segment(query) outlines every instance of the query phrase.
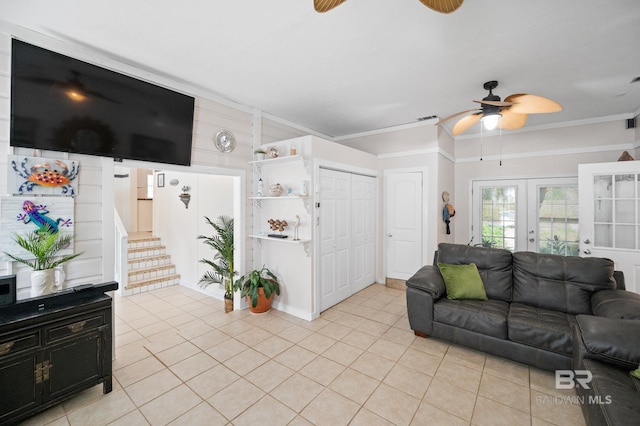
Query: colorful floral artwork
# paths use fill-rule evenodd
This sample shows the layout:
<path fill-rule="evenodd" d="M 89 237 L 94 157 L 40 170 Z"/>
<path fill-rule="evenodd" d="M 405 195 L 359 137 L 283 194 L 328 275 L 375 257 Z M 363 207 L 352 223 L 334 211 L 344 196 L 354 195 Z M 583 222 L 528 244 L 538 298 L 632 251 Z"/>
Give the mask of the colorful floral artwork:
<path fill-rule="evenodd" d="M 31 232 L 39 232 L 48 229 L 58 232 L 74 234 L 74 200 L 70 197 L 17 197 L 5 196 L 0 198 L 0 252 L 8 252 L 28 259 L 31 255 L 16 245 L 13 238 L 15 234 L 25 235 Z M 68 254 L 73 252 L 73 243 L 60 254 Z"/>
<path fill-rule="evenodd" d="M 77 180 L 79 169 L 79 165 L 77 161 L 10 155 L 8 159 L 8 188 L 11 193 L 17 195 L 28 195 L 32 194 L 41 195 L 63 195 L 74 197 L 77 193 Z"/>

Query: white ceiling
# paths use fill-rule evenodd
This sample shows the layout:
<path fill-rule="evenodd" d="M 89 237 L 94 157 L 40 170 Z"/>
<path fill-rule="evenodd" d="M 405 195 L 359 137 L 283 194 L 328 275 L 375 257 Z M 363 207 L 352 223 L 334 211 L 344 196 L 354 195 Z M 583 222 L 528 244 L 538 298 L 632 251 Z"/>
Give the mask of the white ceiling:
<path fill-rule="evenodd" d="M 487 95 L 481 85 L 490 79 L 501 82 L 495 93 L 503 98 L 513 93 L 531 93 L 551 98 L 565 106 L 563 112 L 530 116 L 526 126 L 531 126 L 616 117 L 630 118 L 640 111 L 640 83 L 629 83 L 640 74 L 640 1 L 634 0 L 468 0 L 455 12 L 447 16 L 428 9 L 417 0 L 351 0 L 322 15 L 313 11 L 313 0 L 129 0 L 90 1 L 84 0 L 1 0 L 0 17 L 6 27 L 23 27 L 68 43 L 76 43 L 128 64 L 209 90 L 226 99 L 245 105 L 333 138 L 414 122 L 420 117 L 435 115 L 442 117 L 478 106 L 471 101 Z"/>

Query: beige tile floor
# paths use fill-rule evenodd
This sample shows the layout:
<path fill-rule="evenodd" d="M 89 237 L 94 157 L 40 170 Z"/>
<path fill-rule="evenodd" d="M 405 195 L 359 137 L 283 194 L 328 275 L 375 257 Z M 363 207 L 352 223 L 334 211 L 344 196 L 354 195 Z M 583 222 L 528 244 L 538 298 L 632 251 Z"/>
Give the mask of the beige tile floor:
<path fill-rule="evenodd" d="M 116 358 L 114 362 L 114 390 L 103 396 L 101 386 L 97 386 L 28 420 L 23 424 L 48 425 L 318 425 L 585 425 L 579 406 L 571 403 L 572 392 L 554 390 L 554 374 L 434 339 L 415 337 L 408 326 L 404 291 L 374 284 L 325 312 L 316 321 L 308 322 L 274 310 L 258 317 L 241 310 L 225 315 L 222 302 L 181 286 L 173 286 L 115 300 Z"/>

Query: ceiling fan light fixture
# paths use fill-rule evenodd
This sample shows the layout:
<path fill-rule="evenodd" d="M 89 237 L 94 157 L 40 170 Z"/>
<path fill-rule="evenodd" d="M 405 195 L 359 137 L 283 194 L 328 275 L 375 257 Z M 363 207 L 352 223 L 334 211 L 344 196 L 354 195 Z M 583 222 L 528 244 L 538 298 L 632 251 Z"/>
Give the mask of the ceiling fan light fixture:
<path fill-rule="evenodd" d="M 485 115 L 481 118 L 480 122 L 481 121 L 485 129 L 489 131 L 494 130 L 498 125 L 501 119 L 502 115 L 499 113 L 494 113 L 486 115 Z"/>

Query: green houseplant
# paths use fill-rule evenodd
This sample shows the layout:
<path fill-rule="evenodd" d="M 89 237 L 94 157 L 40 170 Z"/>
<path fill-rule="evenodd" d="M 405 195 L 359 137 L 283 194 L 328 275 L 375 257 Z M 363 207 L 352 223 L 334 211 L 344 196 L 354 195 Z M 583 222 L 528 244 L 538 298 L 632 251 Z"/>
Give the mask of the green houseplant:
<path fill-rule="evenodd" d="M 278 279 L 269 269 L 264 266 L 259 270 L 254 270 L 238 279 L 234 285 L 235 289 L 241 291 L 241 297 L 246 297 L 249 304 L 249 308 L 252 313 L 262 313 L 268 311 L 271 306 L 271 302 L 274 294 L 280 295 L 280 287 Z"/>
<path fill-rule="evenodd" d="M 7 252 L 3 252 L 13 260 L 26 265 L 33 269 L 31 276 L 31 296 L 33 297 L 55 292 L 57 288 L 64 280 L 64 274 L 60 265 L 81 255 L 81 253 L 59 256 L 59 252 L 67 248 L 73 239 L 73 235 L 49 230 L 43 230 L 39 232 L 31 232 L 23 236 L 15 233 L 13 238 L 16 244 L 33 255 L 33 259 L 21 257 Z"/>
<path fill-rule="evenodd" d="M 206 222 L 215 229 L 215 234 L 211 236 L 201 235 L 198 236 L 204 243 L 216 251 L 213 259 L 201 259 L 200 262 L 209 266 L 213 269 L 206 272 L 201 278 L 199 282 L 200 286 L 206 286 L 212 284 L 219 284 L 224 285 L 225 312 L 229 312 L 233 310 L 233 278 L 235 274 L 234 265 L 234 219 L 225 215 L 220 215 L 215 222 L 205 216 Z"/>

